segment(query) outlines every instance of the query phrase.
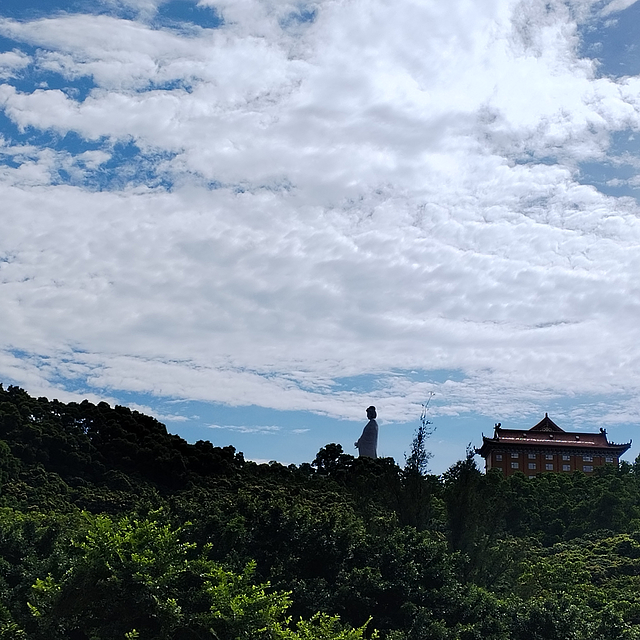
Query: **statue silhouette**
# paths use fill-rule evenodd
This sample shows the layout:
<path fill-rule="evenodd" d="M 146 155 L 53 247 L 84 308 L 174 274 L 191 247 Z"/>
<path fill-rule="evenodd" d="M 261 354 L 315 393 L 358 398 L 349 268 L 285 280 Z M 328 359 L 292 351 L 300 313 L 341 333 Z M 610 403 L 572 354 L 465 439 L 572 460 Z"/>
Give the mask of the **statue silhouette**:
<path fill-rule="evenodd" d="M 365 426 L 361 436 L 358 441 L 355 442 L 355 447 L 358 448 L 360 457 L 366 457 L 377 458 L 378 425 L 376 421 L 377 414 L 375 406 L 371 406 L 366 409 L 367 418 L 369 418 L 369 422 Z"/>

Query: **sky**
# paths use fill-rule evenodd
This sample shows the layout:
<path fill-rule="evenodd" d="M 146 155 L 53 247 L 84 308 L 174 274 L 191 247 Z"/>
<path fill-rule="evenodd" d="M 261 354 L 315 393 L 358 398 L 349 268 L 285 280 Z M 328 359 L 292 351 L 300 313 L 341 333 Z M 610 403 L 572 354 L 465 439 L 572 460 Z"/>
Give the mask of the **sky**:
<path fill-rule="evenodd" d="M 403 464 L 424 404 L 429 399 L 431 470 L 440 474 L 493 431 L 493 424 L 528 429 L 546 414 L 567 431 L 606 428 L 611 442 L 635 441 L 625 459 L 638 456 L 640 399 L 640 6 L 635 0 L 299 0 L 3 0 L 0 6 L 0 381 L 38 396 L 126 405 L 154 416 L 191 442 L 204 438 L 219 446 L 233 445 L 251 460 L 300 464 L 312 460 L 321 446 L 335 441 L 352 455 L 371 403 L 379 409 L 379 452 Z"/>

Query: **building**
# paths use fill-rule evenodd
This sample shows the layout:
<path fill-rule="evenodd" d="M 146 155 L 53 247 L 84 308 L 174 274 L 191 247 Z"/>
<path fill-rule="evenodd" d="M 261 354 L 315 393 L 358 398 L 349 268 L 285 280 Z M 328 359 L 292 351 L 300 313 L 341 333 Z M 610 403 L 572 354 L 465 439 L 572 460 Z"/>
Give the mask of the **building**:
<path fill-rule="evenodd" d="M 497 468 L 502 470 L 506 477 L 520 471 L 531 477 L 540 473 L 553 472 L 562 473 L 580 471 L 590 475 L 595 468 L 610 464 L 618 464 L 620 456 L 630 448 L 631 442 L 624 444 L 609 443 L 605 430 L 601 428 L 599 433 L 566 432 L 558 426 L 545 414 L 544 419 L 528 430 L 506 429 L 499 424 L 495 425 L 493 438 L 483 437 L 483 445 L 475 451 L 484 458 L 486 470 Z"/>

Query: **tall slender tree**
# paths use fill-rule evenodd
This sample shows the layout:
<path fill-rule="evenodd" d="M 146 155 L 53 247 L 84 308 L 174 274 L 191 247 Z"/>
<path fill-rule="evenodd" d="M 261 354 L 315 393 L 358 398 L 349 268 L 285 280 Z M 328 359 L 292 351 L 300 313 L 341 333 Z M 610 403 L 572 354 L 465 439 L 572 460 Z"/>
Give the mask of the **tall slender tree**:
<path fill-rule="evenodd" d="M 428 411 L 429 405 L 434 393 L 432 392 L 426 402 L 422 406 L 422 410 L 420 418 L 420 423 L 417 429 L 412 443 L 410 456 L 405 456 L 405 473 L 415 475 L 424 476 L 429 472 L 428 464 L 433 454 L 426 449 L 426 443 L 429 437 L 434 433 L 435 429 L 432 422 L 428 418 Z"/>

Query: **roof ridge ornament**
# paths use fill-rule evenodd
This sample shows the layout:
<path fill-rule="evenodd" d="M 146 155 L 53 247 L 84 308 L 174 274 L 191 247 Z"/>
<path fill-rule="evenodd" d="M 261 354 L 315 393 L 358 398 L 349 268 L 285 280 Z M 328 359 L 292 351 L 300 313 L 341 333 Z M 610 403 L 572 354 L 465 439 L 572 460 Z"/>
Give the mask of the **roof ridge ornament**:
<path fill-rule="evenodd" d="M 553 432 L 564 433 L 564 430 L 562 429 L 549 418 L 548 413 L 545 413 L 545 417 L 538 423 L 532 427 L 529 431 L 534 431 Z"/>

